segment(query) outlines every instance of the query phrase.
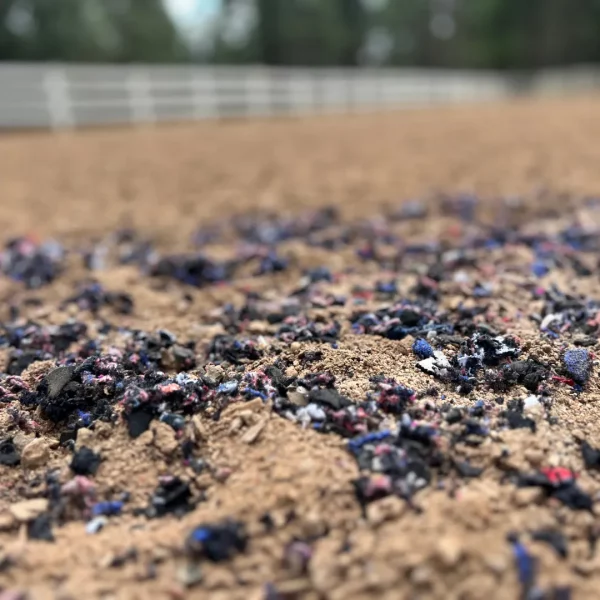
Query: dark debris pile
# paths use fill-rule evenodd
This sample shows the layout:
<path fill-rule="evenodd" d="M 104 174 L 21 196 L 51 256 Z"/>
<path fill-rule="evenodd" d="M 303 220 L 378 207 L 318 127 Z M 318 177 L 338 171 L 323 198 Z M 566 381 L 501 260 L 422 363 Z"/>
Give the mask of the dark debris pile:
<path fill-rule="evenodd" d="M 60 275 L 63 270 L 63 263 L 65 255 L 64 249 L 57 242 L 51 241 L 40 243 L 29 237 L 21 237 L 8 242 L 0 255 L 0 271 L 15 280 L 23 283 L 29 288 L 33 289 L 42 287 L 50 283 Z"/>
<path fill-rule="evenodd" d="M 484 476 L 515 489 L 538 488 L 542 503 L 590 513 L 598 496 L 579 484 L 577 470 L 541 462 L 536 469 L 517 468 L 498 440 L 516 429 L 533 436 L 558 424 L 552 407 L 559 391 L 575 399 L 594 384 L 596 358 L 594 351 L 600 332 L 600 300 L 565 292 L 548 280 L 555 270 L 590 278 L 595 271 L 587 266 L 600 250 L 600 232 L 573 222 L 545 233 L 543 218 L 538 233 L 477 222 L 477 197 L 444 197 L 441 214 L 456 221 L 447 239 L 411 241 L 394 229 L 430 214 L 424 205 L 415 201 L 383 218 L 348 224 L 331 208 L 299 216 L 245 215 L 199 231 L 194 242 L 202 251 L 175 255 L 161 254 L 133 231 L 121 232 L 84 253 L 85 266 L 93 270 L 105 268 L 108 255 L 153 277 L 196 287 L 236 284 L 245 277 L 285 273 L 288 289 L 277 294 L 245 290 L 243 303 L 225 303 L 215 311 L 189 319 L 223 327 L 205 343 L 183 342 L 167 330 L 148 332 L 99 320 L 100 309 L 109 308 L 116 317 L 135 315 L 136 306 L 129 292 L 107 289 L 95 280 L 81 282 L 61 306 L 90 312 L 100 333 L 93 338 L 84 322 L 70 318 L 60 325 L 43 324 L 14 315 L 0 326 L 0 348 L 6 351 L 6 371 L 0 374 L 0 402 L 6 405 L 9 427 L 0 443 L 0 465 L 16 470 L 24 458 L 15 440 L 18 432 L 52 431 L 65 451 L 71 452 L 71 480 L 62 484 L 51 471 L 46 474 L 46 493 L 51 509 L 28 524 L 29 538 L 53 541 L 52 525 L 66 523 L 72 514 L 87 519 L 90 534 L 127 509 L 126 499 L 97 500 L 93 478 L 104 465 L 104 456 L 85 446 L 74 449 L 78 431 L 102 423 L 125 428 L 131 438 L 138 438 L 158 423 L 172 429 L 175 442 L 172 458 L 200 474 L 207 468 L 197 440 L 189 434 L 194 417 L 208 423 L 218 422 L 227 406 L 248 402 L 269 406 L 276 415 L 320 434 L 342 436 L 361 474 L 354 482 L 355 497 L 366 516 L 370 503 L 395 495 L 417 512 L 420 493 L 455 494 L 462 484 Z M 394 348 L 405 377 L 370 371 L 367 394 L 343 393 L 343 376 L 333 369 L 314 368 L 349 338 Z M 0 257 L 0 271 L 31 289 L 50 284 L 64 271 L 65 251 L 55 243 L 40 244 L 21 238 L 10 242 Z M 228 561 L 252 543 L 241 521 L 229 520 L 195 527 L 183 546 L 190 560 Z M 140 515 L 152 518 L 190 513 L 201 500 L 188 479 L 165 474 Z M 353 246 L 357 264 L 338 273 L 327 265 L 300 268 L 285 244 L 290 241 L 333 252 Z M 526 547 L 514 536 L 510 539 L 522 586 L 534 590 L 534 568 Z M 600 450 L 584 439 L 581 443 L 583 468 L 590 473 L 600 470 Z M 538 530 L 531 538 L 552 545 L 564 560 L 568 554 L 560 531 Z M 238 243 L 228 259 L 210 259 L 208 245 L 233 239 Z M 499 255 L 522 250 L 522 264 L 505 267 Z M 27 376 L 39 361 L 52 361 L 35 377 Z M 478 451 L 490 446 L 501 448 L 497 454 Z M 71 497 L 79 498 L 78 511 L 72 508 Z M 503 276 L 514 287 L 503 289 Z M 106 341 L 109 333 L 121 341 Z M 518 295 L 521 308 L 512 306 Z M 347 282 L 344 295 L 338 285 Z"/>

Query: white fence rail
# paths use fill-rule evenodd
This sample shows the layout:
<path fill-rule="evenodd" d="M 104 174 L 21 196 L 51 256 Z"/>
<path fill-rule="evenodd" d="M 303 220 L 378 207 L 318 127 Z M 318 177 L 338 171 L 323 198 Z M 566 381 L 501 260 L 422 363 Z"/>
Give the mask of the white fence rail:
<path fill-rule="evenodd" d="M 532 75 L 485 72 L 409 69 L 332 69 L 241 67 L 211 67 L 116 65 L 84 65 L 0 63 L 0 128 L 64 128 L 93 125 L 207 119 L 234 117 L 288 115 L 312 113 L 367 110 L 501 99 L 518 94 L 549 94 L 591 90 L 600 86 L 600 71 L 590 67 L 542 71 Z"/>

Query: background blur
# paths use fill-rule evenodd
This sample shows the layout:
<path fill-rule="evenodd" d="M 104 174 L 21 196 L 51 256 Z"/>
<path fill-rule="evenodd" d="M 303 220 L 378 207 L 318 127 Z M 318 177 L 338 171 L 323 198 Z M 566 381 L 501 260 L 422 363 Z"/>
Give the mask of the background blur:
<path fill-rule="evenodd" d="M 600 71 L 594 67 L 600 60 L 600 0 L 0 0 L 0 126 L 67 126 L 105 123 L 281 114 L 440 102 L 497 99 L 520 93 L 586 91 L 600 86 Z"/>
<path fill-rule="evenodd" d="M 261 63 L 271 65 L 403 65 L 476 68 L 528 68 L 600 61 L 600 0 L 1 0 L 0 5 L 0 59 L 5 60 L 47 60 L 93 62 L 158 62 Z"/>

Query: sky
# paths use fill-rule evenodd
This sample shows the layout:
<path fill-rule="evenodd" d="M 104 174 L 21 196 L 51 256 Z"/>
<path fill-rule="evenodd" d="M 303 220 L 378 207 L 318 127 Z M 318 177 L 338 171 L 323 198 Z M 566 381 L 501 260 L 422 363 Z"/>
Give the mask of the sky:
<path fill-rule="evenodd" d="M 220 6 L 220 0 L 164 0 L 169 11 L 178 24 L 185 29 L 194 28 L 203 24 L 203 22 L 209 21 L 218 13 Z"/>
<path fill-rule="evenodd" d="M 211 35 L 222 5 L 222 0 L 163 0 L 179 29 L 198 50 L 209 47 L 215 38 Z M 229 13 L 226 28 L 221 31 L 222 37 L 232 45 L 244 42 L 256 16 L 252 9 L 253 3 L 246 2 L 233 5 L 237 9 Z"/>
<path fill-rule="evenodd" d="M 163 0 L 174 21 L 179 28 L 180 32 L 187 38 L 189 43 L 195 46 L 197 50 L 201 50 L 209 41 L 211 28 L 215 21 L 215 17 L 219 14 L 221 4 L 221 0 Z"/>

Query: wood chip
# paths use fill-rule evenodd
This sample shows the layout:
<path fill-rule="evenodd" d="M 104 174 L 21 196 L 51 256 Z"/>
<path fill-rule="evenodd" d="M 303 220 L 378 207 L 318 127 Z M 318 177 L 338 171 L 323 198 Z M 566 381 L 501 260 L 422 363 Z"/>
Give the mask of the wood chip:
<path fill-rule="evenodd" d="M 257 441 L 261 433 L 265 427 L 267 422 L 266 420 L 262 420 L 247 430 L 242 436 L 241 441 L 247 444 L 251 444 Z"/>
<path fill-rule="evenodd" d="M 12 504 L 9 508 L 10 513 L 20 522 L 27 522 L 32 520 L 47 510 L 48 506 L 48 500 L 44 498 L 38 498 L 34 499 L 26 500 Z"/>

